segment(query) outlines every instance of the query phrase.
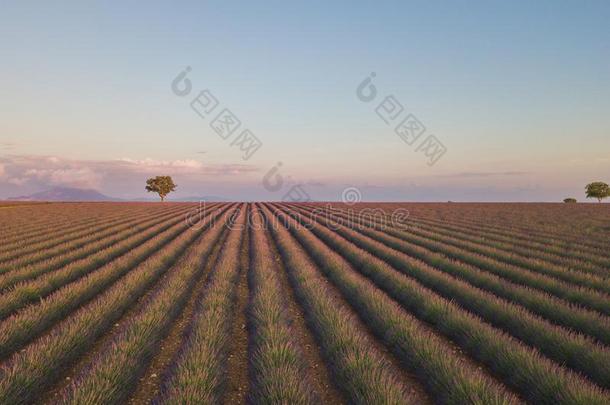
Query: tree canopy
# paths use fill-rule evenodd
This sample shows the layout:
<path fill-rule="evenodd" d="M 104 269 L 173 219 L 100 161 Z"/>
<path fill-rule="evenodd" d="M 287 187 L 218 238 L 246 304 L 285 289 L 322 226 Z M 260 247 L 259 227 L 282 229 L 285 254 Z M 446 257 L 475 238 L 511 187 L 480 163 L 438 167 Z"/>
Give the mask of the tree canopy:
<path fill-rule="evenodd" d="M 575 203 L 578 201 L 574 198 L 566 198 L 562 201 L 565 203 Z"/>
<path fill-rule="evenodd" d="M 586 191 L 586 198 L 596 198 L 600 202 L 605 198 L 610 196 L 610 188 L 608 184 L 600 181 L 594 182 L 589 184 L 585 187 Z"/>
<path fill-rule="evenodd" d="M 147 184 L 145 188 L 147 192 L 153 192 L 157 193 L 160 197 L 163 202 L 165 198 L 170 192 L 174 192 L 177 186 L 173 181 L 172 176 L 157 176 L 147 180 Z"/>

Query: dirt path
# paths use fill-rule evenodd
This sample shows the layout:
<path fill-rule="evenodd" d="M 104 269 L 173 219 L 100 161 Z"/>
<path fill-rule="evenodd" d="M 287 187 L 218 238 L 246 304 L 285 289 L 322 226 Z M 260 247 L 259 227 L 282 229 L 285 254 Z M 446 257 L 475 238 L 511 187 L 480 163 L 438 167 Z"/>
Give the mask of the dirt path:
<path fill-rule="evenodd" d="M 304 313 L 297 301 L 288 279 L 287 273 L 276 246 L 270 239 L 270 235 L 267 235 L 267 239 L 271 257 L 273 258 L 273 267 L 278 274 L 287 308 L 288 315 L 295 342 L 301 349 L 303 353 L 303 358 L 308 366 L 311 381 L 315 386 L 314 390 L 321 400 L 323 404 L 343 404 L 344 402 L 340 392 L 332 383 L 333 380 L 314 336 L 307 326 Z"/>
<path fill-rule="evenodd" d="M 160 392 L 164 375 L 170 372 L 171 365 L 176 358 L 184 342 L 185 337 L 192 324 L 197 308 L 205 289 L 210 274 L 217 261 L 220 252 L 228 235 L 228 231 L 224 231 L 209 254 L 205 259 L 202 272 L 194 286 L 185 306 L 172 324 L 165 337 L 160 343 L 158 352 L 154 356 L 128 400 L 128 404 L 149 404 Z"/>
<path fill-rule="evenodd" d="M 155 282 L 148 288 L 144 295 L 138 298 L 136 302 L 132 304 L 128 310 L 122 314 L 120 319 L 115 322 L 114 326 L 103 335 L 96 340 L 92 347 L 88 349 L 86 353 L 72 365 L 64 367 L 61 373 L 61 377 L 45 394 L 45 402 L 49 404 L 54 403 L 57 396 L 61 392 L 96 358 L 121 330 L 121 326 L 124 324 L 140 310 L 142 306 L 154 293 L 158 285 L 164 283 L 172 269 L 170 268 Z M 178 262 L 179 265 L 181 259 L 188 253 L 184 252 Z M 189 248 L 193 246 L 197 242 L 194 242 Z"/>
<path fill-rule="evenodd" d="M 345 262 L 351 271 L 358 275 L 359 278 L 371 288 L 380 290 L 391 300 L 399 304 L 406 315 L 413 317 L 414 321 L 418 323 L 418 327 L 423 331 L 432 335 L 445 346 L 451 348 L 452 353 L 457 357 L 464 368 L 470 370 L 475 373 L 479 370 L 484 370 L 487 376 L 517 398 L 520 398 L 519 393 L 504 383 L 501 378 L 484 364 L 471 357 L 455 342 L 440 332 L 432 325 L 418 318 L 406 308 L 390 296 L 384 289 L 379 286 L 372 280 L 360 272 L 354 265 L 358 265 L 341 252 L 332 248 L 324 241 L 320 239 L 321 243 L 323 243 L 339 255 Z M 331 231 L 336 232 L 320 221 L 316 218 L 316 225 Z M 366 326 L 368 332 L 373 335 L 382 332 L 373 330 Z M 376 254 L 365 249 L 362 250 L 381 260 Z M 398 270 L 388 264 L 388 267 L 401 274 Z M 302 213 L 302 211 L 294 210 L 292 212 Z M 360 319 L 364 320 L 357 312 L 356 314 Z M 353 228 L 347 228 L 357 232 L 359 231 Z M 416 378 L 415 374 L 411 375 Z"/>
<path fill-rule="evenodd" d="M 227 376 L 227 382 L 224 403 L 229 404 L 244 404 L 247 398 L 250 384 L 248 371 L 249 369 L 248 352 L 249 346 L 249 334 L 247 328 L 247 315 L 249 300 L 248 274 L 250 265 L 249 248 L 249 232 L 245 228 L 240 250 L 240 271 L 234 305 L 234 313 L 232 319 L 232 340 L 227 358 L 227 364 L 226 368 Z M 246 204 L 244 209 L 250 210 L 250 205 Z"/>
<path fill-rule="evenodd" d="M 337 306 L 342 308 L 342 310 L 350 314 L 354 322 L 354 327 L 362 332 L 375 350 L 380 354 L 390 370 L 403 385 L 409 389 L 409 393 L 415 398 L 417 398 L 417 403 L 424 404 L 432 403 L 427 394 L 415 375 L 407 370 L 402 364 L 400 360 L 395 357 L 387 346 L 380 340 L 377 337 L 366 324 L 358 312 L 346 301 L 341 292 L 326 276 L 320 269 L 314 259 L 310 256 L 308 251 L 301 245 L 300 241 L 294 240 L 307 255 L 311 264 L 317 271 L 318 276 L 328 289 L 331 294 L 336 300 Z M 291 287 L 290 291 L 294 294 L 294 285 L 290 282 Z M 302 231 L 308 232 L 306 229 Z"/>
<path fill-rule="evenodd" d="M 59 372 L 60 376 L 55 383 L 45 390 L 45 397 L 43 402 L 49 404 L 55 403 L 57 397 L 91 362 L 99 353 L 103 352 L 104 348 L 111 343 L 114 338 L 121 330 L 122 325 L 126 324 L 128 320 L 137 314 L 141 309 L 143 304 L 149 300 L 156 291 L 158 286 L 165 282 L 170 273 L 188 256 L 189 250 L 194 248 L 198 243 L 210 231 L 206 229 L 192 241 L 172 266 L 171 266 L 154 282 L 145 291 L 121 316 L 114 324 L 114 326 L 97 339 L 91 347 L 76 361 L 66 366 Z M 45 332 L 50 334 L 51 329 Z M 183 232 L 190 232 L 190 230 L 186 230 Z"/>

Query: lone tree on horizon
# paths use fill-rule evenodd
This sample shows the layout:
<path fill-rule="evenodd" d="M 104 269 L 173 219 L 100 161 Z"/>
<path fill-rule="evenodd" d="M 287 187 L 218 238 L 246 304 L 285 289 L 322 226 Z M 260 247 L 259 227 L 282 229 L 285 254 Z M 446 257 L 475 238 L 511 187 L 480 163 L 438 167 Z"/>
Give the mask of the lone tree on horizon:
<path fill-rule="evenodd" d="M 586 198 L 597 198 L 599 203 L 605 198 L 610 196 L 610 189 L 609 185 L 603 182 L 599 181 L 588 184 L 585 188 L 586 190 Z"/>
<path fill-rule="evenodd" d="M 162 202 L 164 201 L 166 196 L 171 192 L 175 191 L 177 185 L 175 185 L 171 176 L 156 176 L 155 178 L 151 178 L 147 180 L 147 184 L 145 188 L 147 192 L 153 192 L 157 193 L 160 197 Z"/>

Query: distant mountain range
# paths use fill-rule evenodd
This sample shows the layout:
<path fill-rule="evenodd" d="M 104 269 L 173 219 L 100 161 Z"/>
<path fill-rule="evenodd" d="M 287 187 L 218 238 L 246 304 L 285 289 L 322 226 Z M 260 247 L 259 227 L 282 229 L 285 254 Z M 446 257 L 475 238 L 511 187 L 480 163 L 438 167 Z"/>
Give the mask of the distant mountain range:
<path fill-rule="evenodd" d="M 118 199 L 109 197 L 95 190 L 89 189 L 84 189 L 65 187 L 55 187 L 48 190 L 25 196 L 21 196 L 8 198 L 8 200 L 25 201 L 121 201 Z"/>
<path fill-rule="evenodd" d="M 11 197 L 6 200 L 19 201 L 81 201 L 85 202 L 110 201 L 141 201 L 146 202 L 159 200 L 153 196 L 146 198 L 141 198 L 130 200 L 115 198 L 107 196 L 93 189 L 85 189 L 65 187 L 54 187 L 48 190 L 24 196 Z M 171 198 L 171 195 L 168 201 L 181 202 L 197 202 L 201 201 L 212 202 L 223 202 L 229 200 L 224 198 L 215 196 L 206 196 L 198 197 L 196 196 Z"/>

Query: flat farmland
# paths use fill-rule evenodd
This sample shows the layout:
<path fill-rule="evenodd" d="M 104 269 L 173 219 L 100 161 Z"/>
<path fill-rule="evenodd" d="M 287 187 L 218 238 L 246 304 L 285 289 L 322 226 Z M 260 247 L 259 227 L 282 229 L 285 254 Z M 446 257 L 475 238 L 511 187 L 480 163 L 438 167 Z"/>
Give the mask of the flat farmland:
<path fill-rule="evenodd" d="M 240 404 L 606 404 L 610 403 L 610 205 L 606 204 L 336 203 L 0 203 L 0 404 Z"/>

